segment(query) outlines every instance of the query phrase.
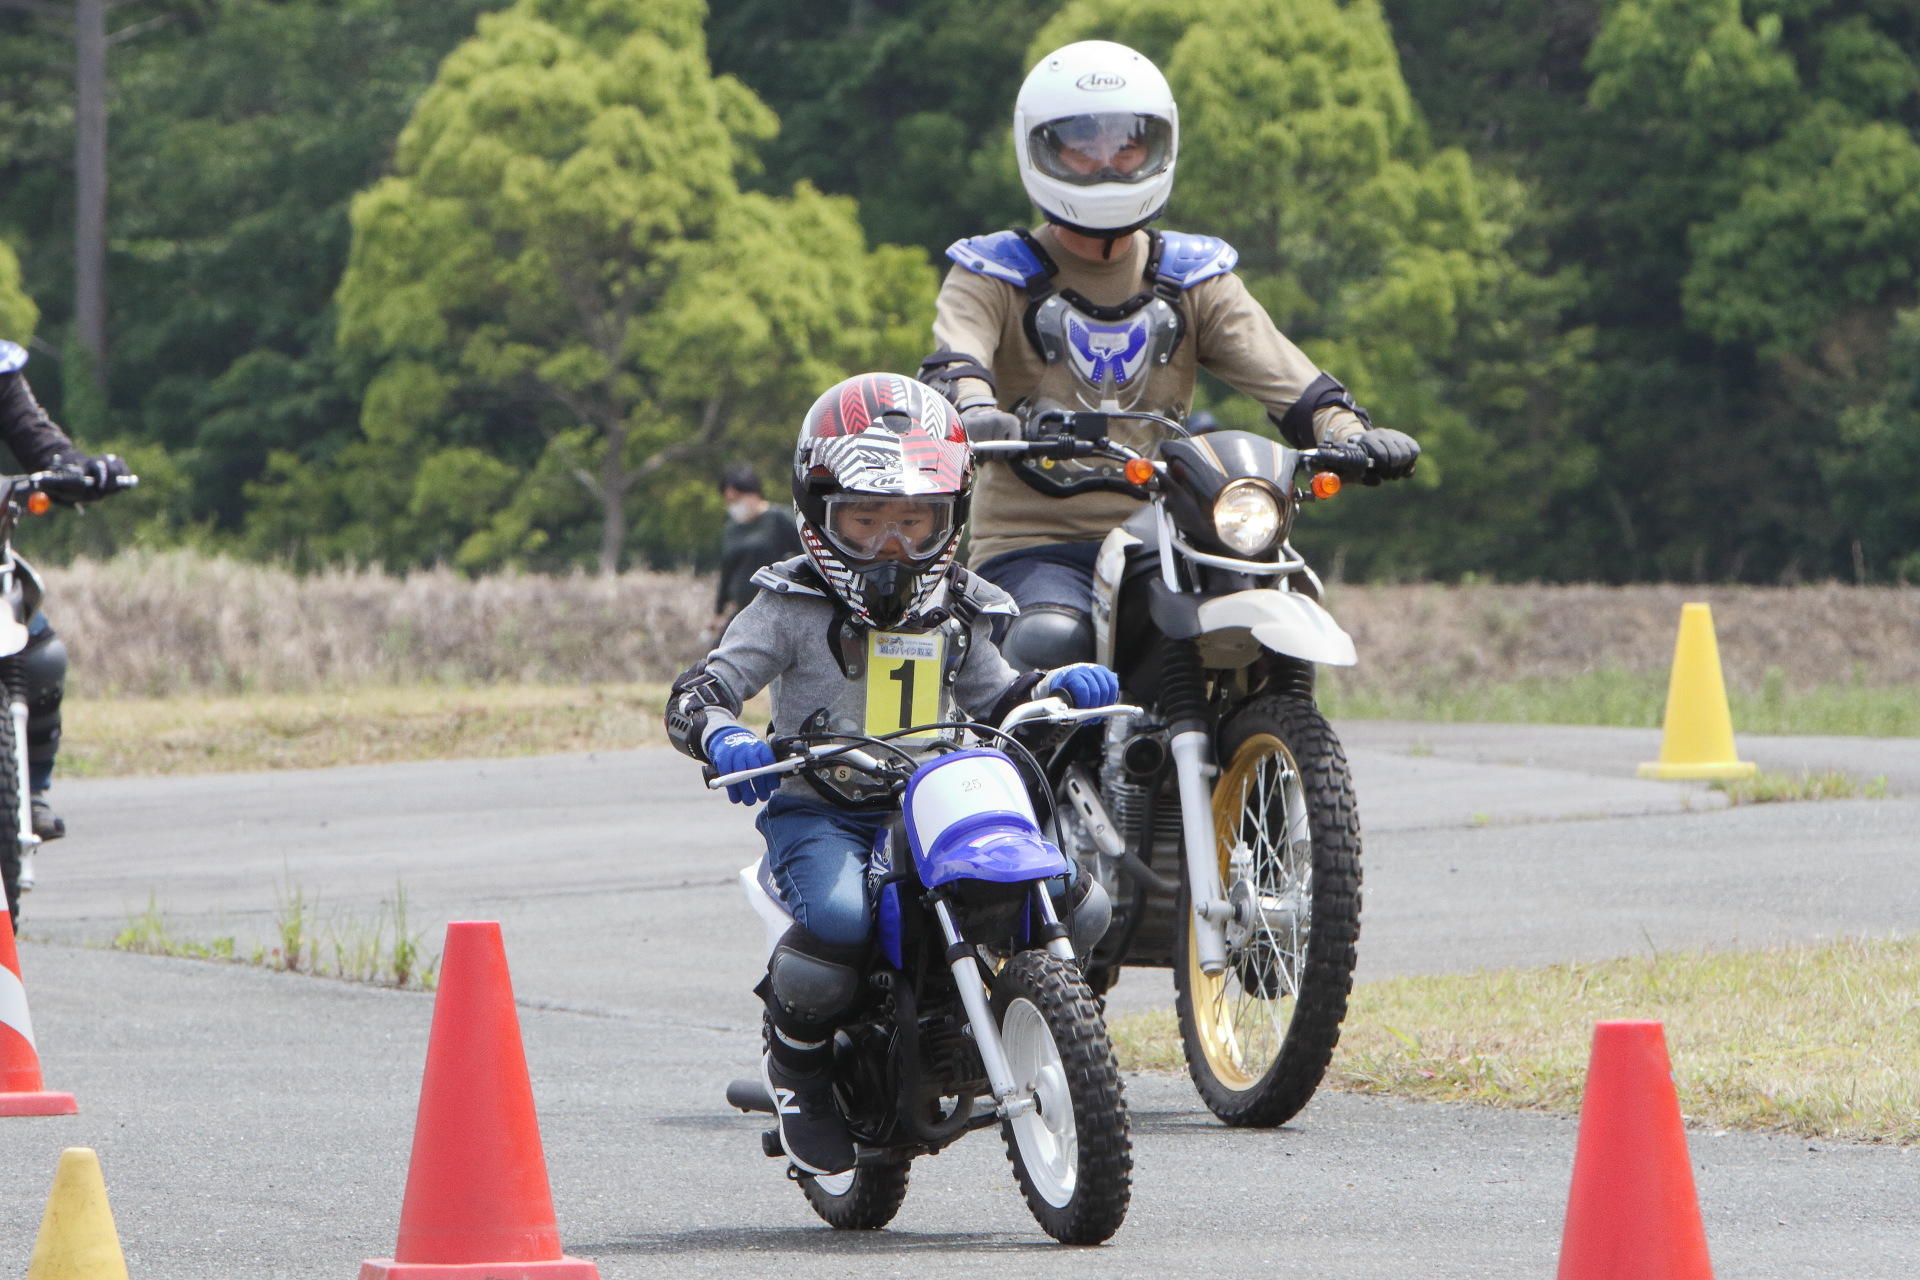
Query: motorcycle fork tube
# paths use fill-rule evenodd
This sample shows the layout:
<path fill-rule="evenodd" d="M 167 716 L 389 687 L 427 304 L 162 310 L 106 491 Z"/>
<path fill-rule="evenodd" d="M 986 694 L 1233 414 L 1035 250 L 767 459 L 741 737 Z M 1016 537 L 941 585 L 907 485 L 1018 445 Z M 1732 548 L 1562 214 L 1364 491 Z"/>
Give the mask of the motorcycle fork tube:
<path fill-rule="evenodd" d="M 1169 642 L 1164 666 L 1162 700 L 1174 730 L 1170 742 L 1179 796 L 1184 865 L 1189 895 L 1193 936 L 1198 962 L 1204 974 L 1217 976 L 1228 967 L 1222 925 L 1233 916 L 1221 883 L 1210 781 L 1214 769 L 1202 671 L 1197 649 L 1192 641 Z"/>
<path fill-rule="evenodd" d="M 28 709 L 22 693 L 12 688 L 14 681 L 8 678 L 9 709 L 14 729 L 14 758 L 11 764 L 16 776 L 17 808 L 15 823 L 18 832 L 17 881 L 22 890 L 30 889 L 36 880 L 34 856 L 40 841 L 32 826 L 27 737 Z"/>
<path fill-rule="evenodd" d="M 948 961 L 995 1099 L 999 1116 L 1010 1117 L 1032 1109 L 1035 1103 L 1031 1097 L 1015 1097 L 1021 1092 L 1006 1054 L 991 1008 L 975 948 L 962 937 L 944 900 L 935 899 L 934 910 L 946 938 Z"/>
<path fill-rule="evenodd" d="M 1049 953 L 1062 960 L 1072 962 L 1075 958 L 1067 930 L 1063 926 L 1056 911 L 1045 881 L 1034 881 L 1032 887 L 1035 909 L 1042 923 L 1039 933 L 1046 939 L 1046 948 Z"/>

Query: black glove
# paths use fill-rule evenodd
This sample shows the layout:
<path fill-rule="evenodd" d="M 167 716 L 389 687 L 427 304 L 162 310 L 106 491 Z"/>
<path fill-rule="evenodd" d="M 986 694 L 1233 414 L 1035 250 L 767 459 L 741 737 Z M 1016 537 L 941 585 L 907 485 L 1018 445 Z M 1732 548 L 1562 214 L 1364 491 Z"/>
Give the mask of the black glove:
<path fill-rule="evenodd" d="M 60 459 L 60 468 L 84 477 L 89 482 L 90 490 L 86 500 L 92 500 L 118 492 L 133 475 L 124 461 L 117 454 L 92 455 L 76 451 Z"/>
<path fill-rule="evenodd" d="M 1353 441 L 1366 453 L 1373 464 L 1363 483 L 1376 485 L 1382 481 L 1404 478 L 1411 474 L 1421 453 L 1420 444 L 1410 436 L 1393 428 L 1368 428 Z"/>
<path fill-rule="evenodd" d="M 977 404 L 961 410 L 960 417 L 969 441 L 1009 441 L 1022 439 L 1021 425 L 1017 417 L 990 404 Z"/>

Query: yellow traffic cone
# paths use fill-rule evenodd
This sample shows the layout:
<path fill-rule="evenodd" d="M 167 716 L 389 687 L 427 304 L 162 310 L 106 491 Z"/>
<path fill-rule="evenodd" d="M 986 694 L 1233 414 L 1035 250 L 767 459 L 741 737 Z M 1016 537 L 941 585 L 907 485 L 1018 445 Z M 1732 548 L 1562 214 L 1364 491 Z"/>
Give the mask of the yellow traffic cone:
<path fill-rule="evenodd" d="M 25 1280 L 128 1280 L 128 1272 L 116 1234 L 96 1153 L 90 1148 L 68 1148 L 61 1156 Z"/>
<path fill-rule="evenodd" d="M 1639 777 L 1663 779 L 1725 779 L 1752 776 L 1757 770 L 1754 764 L 1737 760 L 1728 705 L 1709 606 L 1704 603 L 1684 603 L 1667 697 L 1660 760 L 1639 765 Z"/>

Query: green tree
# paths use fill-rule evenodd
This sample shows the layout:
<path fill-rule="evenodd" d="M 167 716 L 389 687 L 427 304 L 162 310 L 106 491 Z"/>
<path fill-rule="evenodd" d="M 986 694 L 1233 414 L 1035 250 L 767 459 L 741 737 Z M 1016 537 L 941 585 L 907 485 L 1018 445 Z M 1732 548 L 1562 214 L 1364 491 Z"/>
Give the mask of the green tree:
<path fill-rule="evenodd" d="M 1568 541 L 1608 547 L 1615 572 L 1629 576 L 1775 578 L 1856 571 L 1855 544 L 1874 542 L 1856 522 L 1863 507 L 1831 500 L 1811 459 L 1860 447 L 1852 428 L 1897 396 L 1892 317 L 1913 300 L 1919 251 L 1920 17 L 1909 4 L 1846 0 L 1389 0 L 1407 66 L 1445 136 L 1493 143 L 1503 161 L 1536 185 L 1556 260 L 1580 272 L 1590 285 L 1581 312 L 1596 330 L 1594 395 L 1578 414 L 1583 433 L 1604 444 L 1608 463 L 1567 526 Z"/>
<path fill-rule="evenodd" d="M 726 448 L 757 454 L 788 440 L 800 412 L 817 391 L 852 368 L 907 365 L 923 343 L 933 276 L 913 250 L 868 249 L 850 204 L 801 185 L 785 198 L 739 189 L 775 119 L 738 81 L 709 72 L 699 0 L 525 0 L 480 22 L 479 33 L 448 58 L 399 140 L 393 174 L 354 200 L 352 257 L 338 293 L 341 350 L 372 372 L 360 420 L 366 437 L 341 453 L 335 479 L 285 460 L 264 495 L 342 526 L 327 548 L 394 560 L 448 558 L 471 567 L 574 559 L 584 497 L 600 533 L 591 556 L 603 572 L 617 568 L 629 543 L 632 508 L 687 483 L 685 468 Z"/>
<path fill-rule="evenodd" d="M 1432 147 L 1377 3 L 1322 0 L 1073 0 L 1037 35 L 1034 54 L 1076 38 L 1113 38 L 1141 50 L 1165 70 L 1181 108 L 1181 155 L 1167 225 L 1221 235 L 1241 251 L 1240 274 L 1284 331 L 1350 387 L 1381 423 L 1415 432 L 1427 450 L 1414 484 L 1317 514 L 1305 538 L 1336 540 L 1355 572 L 1396 576 L 1481 572 L 1546 573 L 1538 529 L 1591 476 L 1593 452 L 1568 431 L 1564 397 L 1581 379 L 1584 334 L 1566 329 L 1562 315 L 1576 294 L 1571 281 L 1542 274 L 1524 189 L 1510 179 L 1478 172 L 1463 151 Z M 1252 427 L 1257 407 L 1229 400 L 1218 407 L 1223 419 Z"/>
<path fill-rule="evenodd" d="M 30 340 L 39 318 L 38 308 L 22 289 L 19 262 L 13 250 L 5 241 L 0 241 L 0 338 L 24 345 Z"/>
<path fill-rule="evenodd" d="M 960 10 L 943 0 L 714 0 L 708 27 L 715 69 L 741 78 L 781 120 L 779 140 L 764 149 L 766 189 L 779 191 L 803 179 L 831 193 L 854 196 L 870 240 L 919 245 L 936 260 L 956 237 L 1026 219 L 1025 202 L 1007 142 L 1014 96 L 1029 67 L 1028 47 L 1040 25 L 1059 8 L 1059 0 L 977 0 Z"/>

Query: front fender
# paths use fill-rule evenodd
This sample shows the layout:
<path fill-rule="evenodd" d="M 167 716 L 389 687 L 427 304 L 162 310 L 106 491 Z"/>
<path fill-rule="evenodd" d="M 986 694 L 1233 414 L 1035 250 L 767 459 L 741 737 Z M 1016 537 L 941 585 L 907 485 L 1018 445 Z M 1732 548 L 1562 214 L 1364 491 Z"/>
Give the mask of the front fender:
<path fill-rule="evenodd" d="M 1268 588 L 1242 591 L 1205 601 L 1198 606 L 1198 621 L 1202 633 L 1242 630 L 1250 632 L 1253 638 L 1268 650 L 1321 665 L 1348 666 L 1357 664 L 1357 654 L 1353 640 L 1322 606 L 1301 594 Z"/>

